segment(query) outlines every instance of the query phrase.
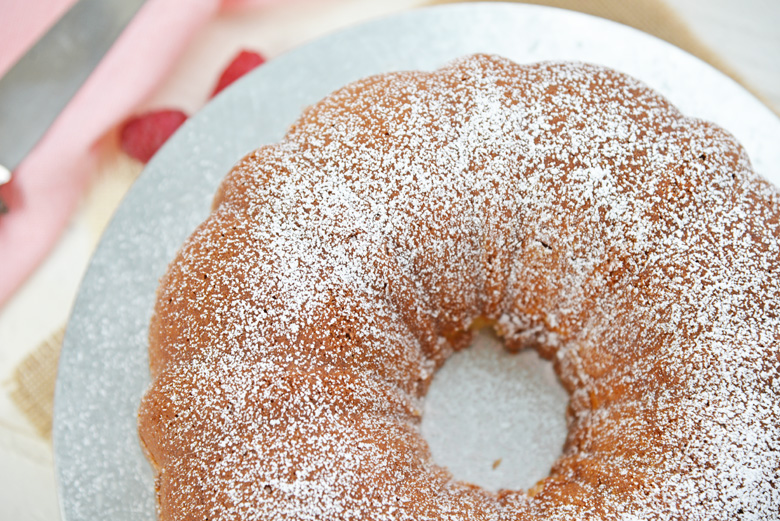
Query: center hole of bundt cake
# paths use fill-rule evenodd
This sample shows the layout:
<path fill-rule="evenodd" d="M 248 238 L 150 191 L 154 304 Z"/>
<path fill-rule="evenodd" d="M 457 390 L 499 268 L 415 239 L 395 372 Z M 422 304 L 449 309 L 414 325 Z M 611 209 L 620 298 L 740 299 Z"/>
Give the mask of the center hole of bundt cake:
<path fill-rule="evenodd" d="M 434 377 L 427 394 L 422 422 L 422 432 L 431 449 L 435 462 L 448 468 L 456 478 L 496 491 L 500 489 L 529 489 L 539 480 L 547 476 L 554 461 L 560 456 L 567 433 L 565 413 L 569 396 L 558 380 L 551 363 L 543 359 L 532 348 L 513 354 L 504 349 L 500 340 L 487 329 L 476 334 L 470 347 L 452 355 Z"/>

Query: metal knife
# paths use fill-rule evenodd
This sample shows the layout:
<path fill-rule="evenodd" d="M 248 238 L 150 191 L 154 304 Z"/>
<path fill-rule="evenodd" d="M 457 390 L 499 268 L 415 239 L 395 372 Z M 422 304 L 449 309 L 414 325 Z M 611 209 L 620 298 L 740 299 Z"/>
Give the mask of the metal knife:
<path fill-rule="evenodd" d="M 0 185 L 10 180 L 12 172 L 41 138 L 70 100 L 89 76 L 142 5 L 145 0 L 79 0 L 66 13 L 0 80 Z M 0 214 L 7 212 L 8 208 L 0 198 Z"/>

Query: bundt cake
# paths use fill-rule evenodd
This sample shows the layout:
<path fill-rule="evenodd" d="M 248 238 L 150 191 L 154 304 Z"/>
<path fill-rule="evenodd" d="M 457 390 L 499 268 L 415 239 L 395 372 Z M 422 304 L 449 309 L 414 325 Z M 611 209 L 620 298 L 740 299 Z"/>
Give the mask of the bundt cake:
<path fill-rule="evenodd" d="M 606 68 L 582 63 L 517 64 L 493 55 L 464 56 L 438 71 L 388 73 L 349 84 L 306 110 L 280 143 L 260 148 L 240 161 L 221 184 L 210 216 L 187 240 L 161 281 L 149 334 L 152 385 L 139 408 L 140 438 L 155 471 L 160 520 L 688 520 L 777 519 L 780 499 L 780 195 L 753 171 L 747 155 L 731 135 L 714 125 L 686 117 L 642 82 Z M 467 347 L 474 322 L 491 324 L 509 349 L 533 348 L 551 361 L 570 397 L 567 441 L 548 476 L 530 490 L 491 491 L 457 480 L 433 461 L 420 431 L 422 400 L 435 371 L 453 351 Z"/>

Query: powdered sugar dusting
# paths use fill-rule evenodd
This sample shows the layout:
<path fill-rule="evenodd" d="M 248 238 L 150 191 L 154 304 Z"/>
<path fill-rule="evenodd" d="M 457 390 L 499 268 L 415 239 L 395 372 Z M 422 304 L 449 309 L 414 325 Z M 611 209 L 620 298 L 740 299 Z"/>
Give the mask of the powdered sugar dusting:
<path fill-rule="evenodd" d="M 473 56 L 433 73 L 399 73 L 366 79 L 341 89 L 304 113 L 280 144 L 263 148 L 243 160 L 223 182 L 212 216 L 191 236 L 162 282 L 150 337 L 154 385 L 141 407 L 141 436 L 156 467 L 161 519 L 513 519 L 536 516 L 548 519 L 768 519 L 780 509 L 780 387 L 778 339 L 780 196 L 753 173 L 746 155 L 728 134 L 712 125 L 688 119 L 636 80 L 593 65 L 556 62 L 521 67 L 497 57 Z M 551 359 L 570 394 L 568 441 L 550 476 L 531 491 L 490 492 L 458 482 L 433 462 L 420 433 L 421 400 L 434 371 L 452 351 L 468 344 L 468 328 L 477 318 L 494 324 L 509 348 L 532 346 Z"/>

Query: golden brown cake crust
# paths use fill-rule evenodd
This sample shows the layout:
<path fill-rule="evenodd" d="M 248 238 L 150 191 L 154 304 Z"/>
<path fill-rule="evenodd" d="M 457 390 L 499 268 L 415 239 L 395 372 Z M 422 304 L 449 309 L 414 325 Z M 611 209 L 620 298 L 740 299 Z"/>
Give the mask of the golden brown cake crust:
<path fill-rule="evenodd" d="M 318 519 L 541 519 L 547 520 L 616 519 L 697 520 L 770 519 L 780 511 L 780 283 L 780 196 L 753 172 L 743 149 L 723 129 L 686 117 L 639 81 L 602 67 L 577 63 L 545 63 L 522 66 L 496 56 L 465 57 L 438 71 L 386 74 L 348 85 L 307 110 L 279 144 L 264 147 L 243 159 L 222 182 L 212 214 L 184 245 L 161 282 L 149 339 L 153 384 L 139 409 L 140 436 L 156 471 L 161 520 Z M 569 434 L 561 458 L 533 491 L 490 492 L 456 480 L 433 462 L 420 432 L 421 401 L 433 373 L 452 351 L 468 344 L 468 327 L 477 319 L 493 322 L 509 348 L 534 347 L 552 360 L 569 396 Z"/>

